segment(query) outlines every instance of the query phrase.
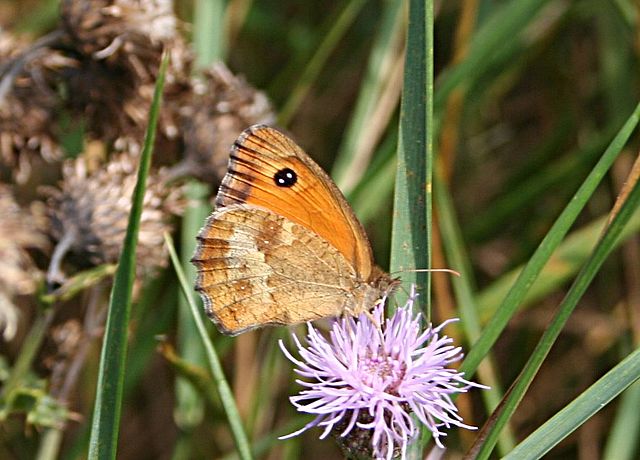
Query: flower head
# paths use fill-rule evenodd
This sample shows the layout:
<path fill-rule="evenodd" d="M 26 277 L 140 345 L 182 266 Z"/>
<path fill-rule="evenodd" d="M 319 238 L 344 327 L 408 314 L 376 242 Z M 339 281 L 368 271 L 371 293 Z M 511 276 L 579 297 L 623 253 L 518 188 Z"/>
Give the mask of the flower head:
<path fill-rule="evenodd" d="M 317 415 L 315 419 L 300 430 L 287 436 L 294 436 L 314 426 L 324 427 L 321 439 L 333 432 L 345 449 L 362 451 L 362 439 L 368 442 L 367 448 L 373 457 L 390 459 L 400 453 L 404 456 L 408 444 L 417 437 L 419 431 L 412 414 L 431 431 L 437 445 L 442 446 L 441 438 L 447 435 L 441 429 L 456 426 L 471 429 L 475 427 L 464 424 L 451 398 L 452 394 L 466 392 L 470 387 L 484 387 L 465 380 L 462 374 L 446 366 L 461 359 L 461 348 L 452 345 L 452 339 L 441 334 L 441 330 L 449 321 L 435 328 L 430 326 L 423 330 L 420 323 L 422 315 L 413 313 L 413 304 L 417 295 L 413 293 L 405 306 L 398 308 L 391 318 L 383 319 L 383 301 L 374 308 L 371 315 L 364 313 L 357 318 L 345 317 L 335 321 L 327 339 L 308 323 L 307 346 L 303 346 L 297 337 L 293 336 L 301 360 L 296 358 L 280 343 L 283 352 L 296 366 L 296 373 L 306 379 L 296 381 L 305 388 L 290 400 L 298 411 Z M 357 438 L 359 446 L 345 443 L 351 437 Z"/>

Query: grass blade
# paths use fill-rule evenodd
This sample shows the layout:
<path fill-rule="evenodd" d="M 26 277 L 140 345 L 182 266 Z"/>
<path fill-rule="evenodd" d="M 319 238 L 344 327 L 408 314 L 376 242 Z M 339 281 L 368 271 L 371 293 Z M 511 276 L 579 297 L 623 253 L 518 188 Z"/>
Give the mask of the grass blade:
<path fill-rule="evenodd" d="M 430 211 L 430 203 L 431 197 L 430 180 L 427 176 L 427 152 L 431 153 L 431 147 L 427 146 L 427 109 L 425 103 L 428 89 L 427 82 L 427 29 L 425 25 L 427 2 L 416 0 L 410 1 L 408 34 L 400 122 L 400 129 L 394 203 L 390 266 L 391 272 L 430 268 L 430 229 L 426 218 Z M 404 272 L 402 278 L 406 285 L 415 284 L 422 295 L 423 302 L 428 306 L 430 277 L 428 273 Z M 399 303 L 404 300 L 398 297 Z M 432 42 L 428 48 L 432 49 Z"/>
<path fill-rule="evenodd" d="M 449 192 L 441 178 L 437 174 L 434 180 L 435 192 L 435 200 L 437 207 L 438 223 L 447 261 L 450 266 L 460 273 L 460 277 L 452 277 L 451 281 L 454 291 L 460 317 L 460 326 L 464 332 L 468 343 L 472 343 L 477 340 L 481 332 L 481 326 L 477 304 L 472 285 L 472 272 Z M 488 413 L 493 411 L 498 405 L 502 397 L 502 391 L 494 361 L 490 358 L 477 369 L 481 382 L 491 388 L 481 393 Z M 500 449 L 505 452 L 511 450 L 516 443 L 512 432 L 508 429 L 503 435 L 500 444 Z"/>
<path fill-rule="evenodd" d="M 199 68 L 203 68 L 209 65 L 216 60 L 221 60 L 226 54 L 226 46 L 224 34 L 220 32 L 224 30 L 224 0 L 195 0 L 194 7 L 194 15 L 193 19 L 194 25 L 194 47 L 197 51 L 196 59 L 196 63 Z"/>
<path fill-rule="evenodd" d="M 235 440 L 239 455 L 242 460 L 250 460 L 252 457 L 249 441 L 246 434 L 230 387 L 224 374 L 221 363 L 205 328 L 200 312 L 193 298 L 191 286 L 187 282 L 186 278 L 181 266 L 173 244 L 169 235 L 165 234 L 165 242 L 169 250 L 170 256 L 182 290 L 187 300 L 200 337 L 203 343 L 211 371 L 230 425 L 231 430 Z"/>
<path fill-rule="evenodd" d="M 129 221 L 117 270 L 115 274 L 101 355 L 88 456 L 89 459 L 116 459 L 117 444 L 122 402 L 127 344 L 127 335 L 136 262 L 136 248 L 147 175 L 149 171 L 164 82 L 164 77 L 168 63 L 168 56 L 166 53 L 162 59 L 149 116 L 149 121 L 139 165 L 137 182 L 133 194 Z"/>
<path fill-rule="evenodd" d="M 356 186 L 360 177 L 367 169 L 368 159 L 363 157 L 368 153 L 361 148 L 375 135 L 371 132 L 371 123 L 376 108 L 380 101 L 383 92 L 390 79 L 390 74 L 394 72 L 394 64 L 398 51 L 398 38 L 402 34 L 404 22 L 404 2 L 400 0 L 386 1 L 380 25 L 372 46 L 365 76 L 363 77 L 358 99 L 334 164 L 332 176 L 343 192 L 348 193 Z"/>

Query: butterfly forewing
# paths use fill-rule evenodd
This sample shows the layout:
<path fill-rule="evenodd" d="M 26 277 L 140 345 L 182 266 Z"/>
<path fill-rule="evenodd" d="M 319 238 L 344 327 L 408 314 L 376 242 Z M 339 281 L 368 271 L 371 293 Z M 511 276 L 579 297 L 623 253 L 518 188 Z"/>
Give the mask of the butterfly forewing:
<path fill-rule="evenodd" d="M 368 280 L 371 275 L 373 266 L 372 254 L 366 234 L 341 193 L 326 173 L 293 141 L 277 130 L 264 126 L 255 126 L 246 130 L 235 143 L 231 152 L 228 170 L 216 198 L 216 208 L 221 209 L 236 204 L 247 204 L 271 211 L 309 229 L 326 240 L 342 254 L 364 280 Z M 277 174 L 283 171 L 291 171 L 295 181 L 290 185 L 278 185 Z"/>

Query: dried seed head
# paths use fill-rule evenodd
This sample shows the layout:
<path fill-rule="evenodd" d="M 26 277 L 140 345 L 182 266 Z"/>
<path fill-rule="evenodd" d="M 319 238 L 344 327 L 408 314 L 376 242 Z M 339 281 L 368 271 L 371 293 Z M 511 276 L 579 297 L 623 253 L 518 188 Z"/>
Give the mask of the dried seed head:
<path fill-rule="evenodd" d="M 39 157 L 50 162 L 61 158 L 61 150 L 53 129 L 61 104 L 58 87 L 62 74 L 78 65 L 75 60 L 64 56 L 61 52 L 44 47 L 29 48 L 27 44 L 0 30 L 0 64 L 4 69 L 0 82 L 0 163 L 13 168 L 14 178 L 21 183 L 28 179 L 33 161 Z"/>
<path fill-rule="evenodd" d="M 40 273 L 35 266 L 27 250 L 33 248 L 44 249 L 47 245 L 47 239 L 33 224 L 31 217 L 16 204 L 9 186 L 0 183 L 0 247 L 0 329 L 5 340 L 12 339 L 17 329 L 18 311 L 12 300 L 19 295 L 27 295 L 34 292 Z"/>
<path fill-rule="evenodd" d="M 44 191 L 48 194 L 48 211 L 51 237 L 57 242 L 48 275 L 48 282 L 60 282 L 64 280 L 60 265 L 66 253 L 71 252 L 75 266 L 82 267 L 117 262 L 121 251 L 131 207 L 131 200 L 137 177 L 137 161 L 130 156 L 123 154 L 111 160 L 108 164 L 94 172 L 89 172 L 84 157 L 66 163 L 63 168 L 64 177 L 59 189 L 49 188 Z M 180 190 L 169 186 L 164 180 L 162 173 L 154 172 L 148 176 L 141 219 L 137 252 L 137 268 L 140 275 L 166 265 L 167 254 L 163 244 L 163 232 L 172 230 L 171 215 L 179 212 L 181 205 Z"/>
<path fill-rule="evenodd" d="M 162 53 L 166 48 L 171 56 L 171 65 L 166 80 L 168 85 L 183 77 L 187 77 L 193 59 L 193 55 L 176 29 L 177 19 L 173 14 L 173 0 L 64 0 L 62 6 L 62 25 L 69 37 L 70 45 L 89 61 L 99 62 L 116 74 L 111 77 L 118 77 L 139 84 L 155 83 Z"/>
<path fill-rule="evenodd" d="M 164 93 L 166 102 L 161 108 L 158 132 L 170 140 L 178 136 L 178 129 L 175 121 L 177 108 L 169 102 L 177 98 L 188 89 L 190 67 L 193 60 L 193 53 L 176 29 L 177 19 L 173 13 L 173 2 L 169 0 L 64 0 L 62 6 L 62 25 L 68 36 L 68 46 L 78 51 L 81 66 L 68 77 L 70 92 L 74 96 L 69 101 L 73 112 L 87 121 L 87 130 L 91 137 L 125 145 L 129 154 L 139 151 L 148 119 L 148 115 L 163 49 L 170 54 L 170 64 L 167 72 Z"/>
<path fill-rule="evenodd" d="M 222 63 L 216 63 L 207 70 L 202 77 L 193 80 L 191 97 L 181 111 L 181 128 L 184 138 L 185 160 L 181 166 L 187 173 L 211 183 L 218 182 L 225 173 L 230 148 L 237 137 L 246 127 L 258 123 L 272 124 L 275 120 L 275 115 L 271 105 L 265 94 L 249 85 L 243 78 L 235 75 Z"/>
<path fill-rule="evenodd" d="M 172 41 L 177 35 L 177 20 L 173 13 L 173 0 L 63 0 L 61 9 L 63 27 L 75 42 L 77 49 L 86 55 L 98 59 L 128 59 L 127 54 L 133 55 L 137 60 L 159 52 L 163 44 Z"/>

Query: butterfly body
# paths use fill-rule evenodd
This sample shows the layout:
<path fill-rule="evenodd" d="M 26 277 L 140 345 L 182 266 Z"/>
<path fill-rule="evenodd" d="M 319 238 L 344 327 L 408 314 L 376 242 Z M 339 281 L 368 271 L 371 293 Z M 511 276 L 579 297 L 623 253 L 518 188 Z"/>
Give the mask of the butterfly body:
<path fill-rule="evenodd" d="M 198 269 L 196 288 L 204 300 L 206 311 L 223 333 L 233 335 L 269 324 L 293 324 L 346 313 L 357 314 L 372 307 L 396 282 L 375 266 L 370 246 L 364 230 L 341 193 L 326 173 L 289 138 L 275 129 L 258 125 L 248 129 L 239 137 L 231 151 L 228 172 L 223 180 L 216 198 L 216 210 L 208 219 L 198 236 L 198 245 L 192 261 Z"/>

